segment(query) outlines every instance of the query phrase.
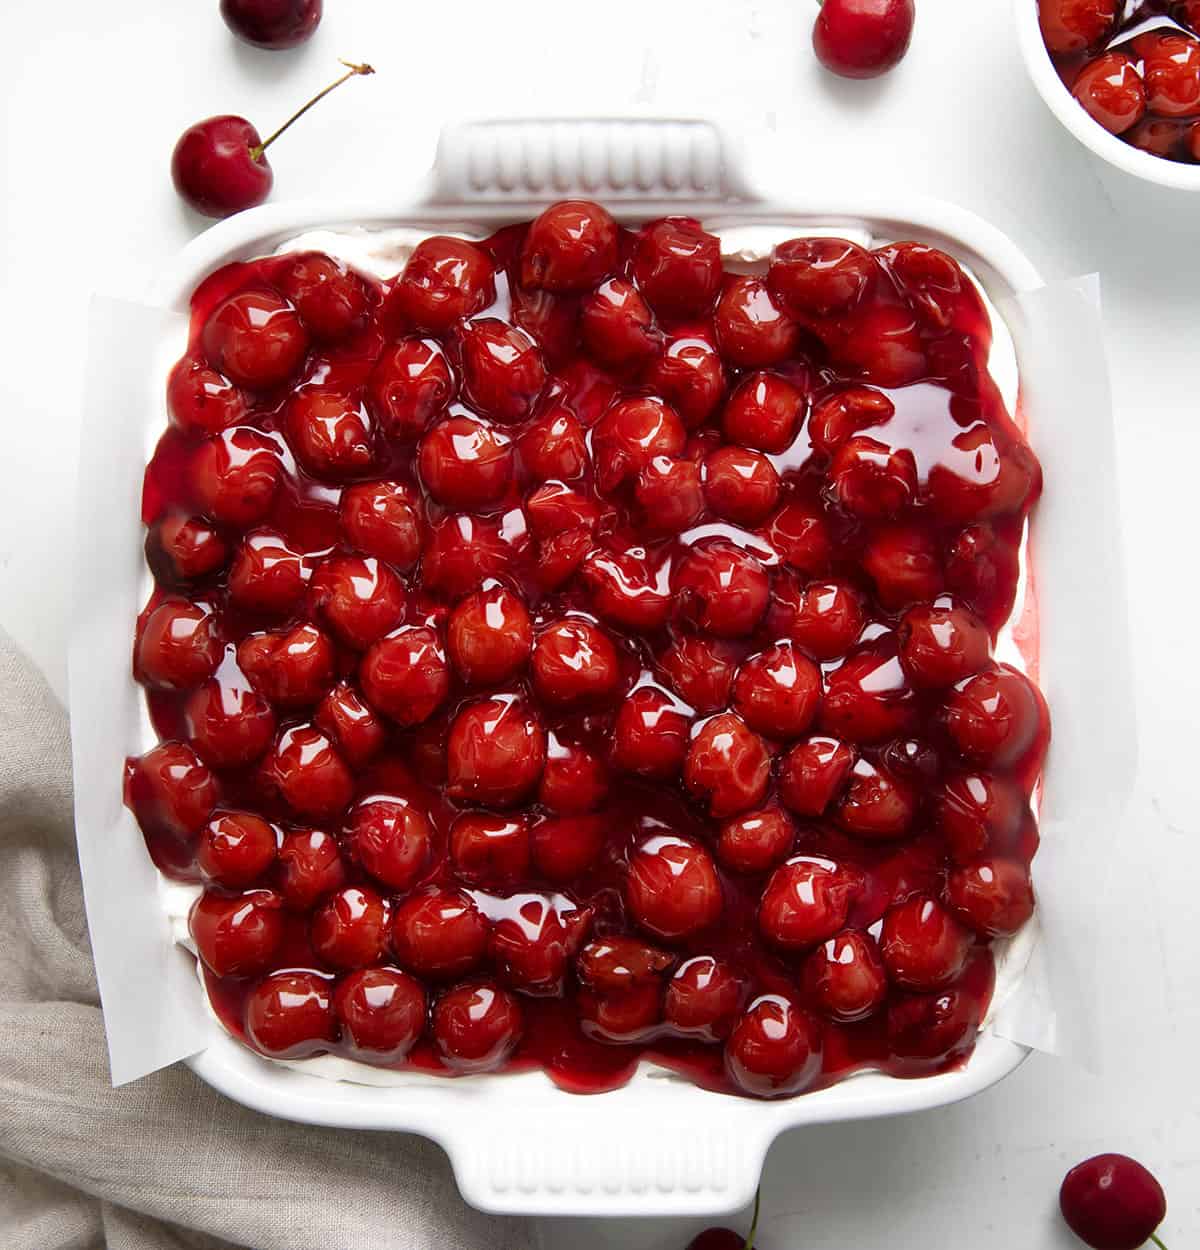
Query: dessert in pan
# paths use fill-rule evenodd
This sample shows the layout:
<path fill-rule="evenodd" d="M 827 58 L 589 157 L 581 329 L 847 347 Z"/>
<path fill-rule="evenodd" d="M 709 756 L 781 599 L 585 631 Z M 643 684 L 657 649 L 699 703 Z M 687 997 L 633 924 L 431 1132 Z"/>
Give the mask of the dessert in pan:
<path fill-rule="evenodd" d="M 1042 696 L 1020 671 L 995 659 L 995 640 L 1014 612 L 1027 517 L 1041 490 L 1040 469 L 987 372 L 992 324 L 976 287 L 950 255 L 915 241 L 869 250 L 843 239 L 799 237 L 777 245 L 762 274 L 723 264 L 720 241 L 689 217 L 622 227 L 599 205 L 568 200 L 481 240 L 431 235 L 384 281 L 319 252 L 290 252 L 222 267 L 194 292 L 189 345 L 167 387 L 168 425 L 147 468 L 143 508 L 154 591 L 138 623 L 133 665 L 161 743 L 126 767 L 126 798 L 164 875 L 202 885 L 188 922 L 213 1009 L 228 1029 L 266 1057 L 293 1060 L 328 1052 L 364 1063 L 452 1075 L 539 1066 L 562 1088 L 593 1092 L 623 1084 L 643 1058 L 718 1090 L 767 1098 L 802 1093 L 867 1068 L 912 1077 L 944 1070 L 969 1055 L 993 991 L 995 949 L 1031 916 L 1036 824 L 1030 806 L 1050 731 Z"/>

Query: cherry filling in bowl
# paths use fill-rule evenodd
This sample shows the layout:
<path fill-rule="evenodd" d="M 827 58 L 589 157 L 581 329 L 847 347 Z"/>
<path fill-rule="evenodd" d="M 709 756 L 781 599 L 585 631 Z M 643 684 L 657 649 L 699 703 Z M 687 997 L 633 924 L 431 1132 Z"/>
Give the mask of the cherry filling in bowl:
<path fill-rule="evenodd" d="M 1156 156 L 1183 163 L 1200 163 L 1200 14 L 1199 0 L 1037 0 L 1042 37 L 1061 79 L 1087 113 L 1104 128 L 1132 146 Z"/>
<path fill-rule="evenodd" d="M 126 767 L 126 798 L 164 875 L 203 886 L 188 922 L 213 1007 L 229 1030 L 272 1059 L 333 1053 L 365 1063 L 449 1074 L 540 1068 L 569 1091 L 614 1088 L 646 1058 L 710 1088 L 766 1098 L 801 1093 L 865 1068 L 916 1077 L 960 1064 L 971 1051 L 993 993 L 993 944 L 1016 933 L 1034 909 L 1029 867 L 1038 839 L 1030 804 L 1050 732 L 1043 699 L 1023 673 L 994 659 L 995 638 L 1013 610 L 1024 530 L 1042 475 L 987 371 L 992 326 L 976 287 L 951 256 L 914 241 L 868 251 L 847 240 L 801 237 L 778 245 L 760 276 L 725 270 L 719 240 L 683 216 L 623 229 L 601 206 L 572 200 L 481 241 L 426 237 L 394 279 L 380 283 L 321 253 L 295 252 L 223 267 L 194 292 L 189 347 L 168 381 L 169 422 L 146 473 L 143 510 L 155 590 L 138 623 L 134 662 L 160 743 Z"/>

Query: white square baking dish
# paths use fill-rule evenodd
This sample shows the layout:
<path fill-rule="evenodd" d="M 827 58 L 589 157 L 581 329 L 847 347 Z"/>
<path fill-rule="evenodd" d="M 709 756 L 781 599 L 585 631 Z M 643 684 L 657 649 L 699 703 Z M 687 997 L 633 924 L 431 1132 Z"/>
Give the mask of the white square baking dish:
<path fill-rule="evenodd" d="M 330 1080 L 259 1058 L 209 1020 L 206 1046 L 187 1061 L 200 1077 L 229 1096 L 266 1114 L 343 1128 L 412 1131 L 432 1138 L 446 1148 L 465 1199 L 483 1210 L 562 1215 L 694 1215 L 734 1210 L 751 1200 L 768 1147 L 782 1131 L 810 1124 L 902 1114 L 960 1100 L 996 1084 L 1020 1064 L 1029 1051 L 987 1027 L 969 1061 L 958 1070 L 914 1081 L 867 1072 L 813 1094 L 769 1104 L 711 1093 L 644 1065 L 627 1087 L 586 1098 L 560 1091 L 541 1072 L 445 1080 L 413 1074 L 387 1086 Z M 271 204 L 215 225 L 191 243 L 159 285 L 156 301 L 183 310 L 196 283 L 221 263 L 270 252 L 286 240 L 316 228 L 406 226 L 485 231 L 533 215 L 548 202 L 574 194 L 600 200 L 625 223 L 686 211 L 711 227 L 771 224 L 801 233 L 856 231 L 882 241 L 912 236 L 945 248 L 964 262 L 993 301 L 1040 287 L 1039 274 L 1011 241 L 974 215 L 935 201 L 891 196 L 844 198 L 824 188 L 760 194 L 745 183 L 723 135 L 711 124 L 690 121 L 476 122 L 444 133 L 430 182 L 410 195 L 365 202 Z M 76 758 L 110 754 L 114 727 L 77 714 L 73 716 Z M 123 449 L 141 461 L 162 428 L 161 408 L 148 412 L 143 445 Z M 112 556 L 125 565 L 141 540 L 137 517 L 117 525 L 128 544 Z M 88 670 L 72 665 L 72 712 L 87 706 Z M 1040 661 L 1043 682 L 1056 671 L 1060 658 L 1043 645 Z M 119 726 L 121 746 L 135 734 L 152 743 L 144 714 L 139 727 Z M 1093 537 L 1099 552 L 1111 541 L 1112 516 Z M 129 637 L 140 602 L 109 605 L 125 613 Z M 123 811 L 117 825 L 141 842 L 133 818 Z M 1050 635 L 1062 650 L 1071 631 L 1053 630 Z M 1049 492 L 1055 492 L 1054 466 L 1048 466 Z M 1050 696 L 1057 715 L 1057 692 L 1051 679 Z M 1124 644 L 1120 623 L 1112 647 Z M 164 917 L 162 942 L 172 942 Z"/>

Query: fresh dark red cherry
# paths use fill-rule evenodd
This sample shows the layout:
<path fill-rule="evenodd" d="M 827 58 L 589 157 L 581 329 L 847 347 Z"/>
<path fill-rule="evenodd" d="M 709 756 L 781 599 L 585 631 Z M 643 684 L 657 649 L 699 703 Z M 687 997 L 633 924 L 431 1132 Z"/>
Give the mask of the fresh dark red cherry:
<path fill-rule="evenodd" d="M 520 275 L 523 286 L 559 293 L 581 292 L 596 286 L 616 266 L 618 247 L 618 227 L 609 213 L 599 205 L 589 201 L 569 200 L 553 204 L 531 223 L 521 256 Z"/>
<path fill-rule="evenodd" d="M 376 963 L 382 955 L 386 943 L 389 918 L 389 907 L 386 901 L 371 888 L 357 886 L 346 886 L 329 896 L 314 913 L 310 928 L 310 937 L 314 951 L 324 963 L 343 969 L 364 967 Z"/>
<path fill-rule="evenodd" d="M 472 969 L 482 960 L 487 944 L 490 926 L 469 895 L 454 889 L 433 889 L 410 895 L 396 908 L 391 927 L 391 945 L 401 966 L 423 978 L 437 980 L 455 980 Z"/>
<path fill-rule="evenodd" d="M 458 816 L 450 830 L 449 853 L 456 873 L 463 881 L 493 887 L 513 884 L 527 876 L 531 857 L 529 828 L 524 816 L 477 811 L 467 811 Z"/>
<path fill-rule="evenodd" d="M 321 92 L 264 140 L 249 120 L 233 115 L 220 115 L 197 123 L 185 130 L 175 147 L 171 162 L 172 179 L 179 195 L 196 211 L 210 217 L 225 217 L 263 202 L 270 193 L 274 178 L 272 169 L 265 156 L 266 149 L 305 112 L 332 90 L 351 77 L 375 72 L 369 65 L 348 65 L 347 72 Z M 241 0 L 241 4 L 265 7 L 271 0 Z M 309 4 L 315 3 L 319 16 L 320 0 L 308 0 Z M 228 4 L 238 0 L 224 0 Z"/>
<path fill-rule="evenodd" d="M 1051 53 L 1081 53 L 1100 44 L 1106 37 L 1116 22 L 1121 0 L 1038 0 L 1039 21 L 1044 41 Z"/>
<path fill-rule="evenodd" d="M 264 820 L 250 812 L 222 812 L 212 819 L 202 832 L 196 850 L 197 865 L 207 878 L 228 889 L 240 889 L 249 885 L 266 873 L 276 859 L 277 841 L 275 829 Z"/>
<path fill-rule="evenodd" d="M 657 834 L 642 842 L 631 855 L 625 883 L 625 900 L 633 919 L 649 934 L 667 942 L 684 939 L 714 923 L 721 914 L 723 903 L 721 885 L 709 852 L 697 842 L 675 835 Z"/>
<path fill-rule="evenodd" d="M 394 1064 L 405 1057 L 425 1028 L 427 1009 L 425 992 L 420 983 L 406 973 L 393 968 L 377 967 L 354 971 L 340 981 L 334 995 L 333 1008 L 341 1027 L 343 1045 L 358 1059 L 379 1064 Z"/>
<path fill-rule="evenodd" d="M 820 1023 L 791 999 L 769 993 L 755 1000 L 736 1024 L 725 1045 L 725 1064 L 728 1075 L 743 1092 L 762 1098 L 780 1097 L 798 1093 L 811 1084 L 819 1072 L 823 1041 Z"/>
<path fill-rule="evenodd" d="M 826 68 L 840 76 L 859 79 L 876 77 L 894 68 L 908 51 L 915 21 L 915 0 L 822 0 L 822 6 L 813 31 L 813 44 L 817 57 Z"/>
<path fill-rule="evenodd" d="M 337 1039 L 337 1025 L 332 1006 L 331 981 L 315 971 L 289 971 L 274 972 L 257 983 L 247 998 L 244 1011 L 246 1034 L 252 1045 L 262 1053 L 277 1059 L 300 1059 L 331 1049 Z"/>
<path fill-rule="evenodd" d="M 189 915 L 189 929 L 199 957 L 217 976 L 244 975 L 260 971 L 268 966 L 283 938 L 283 925 L 280 898 L 269 890 L 260 890 L 229 896 L 207 890 L 195 900 Z"/>
<path fill-rule="evenodd" d="M 377 796 L 362 801 L 351 811 L 347 843 L 350 851 L 372 876 L 396 890 L 407 890 L 425 867 L 431 850 L 432 832 L 426 816 L 411 803 L 400 797 Z"/>
<path fill-rule="evenodd" d="M 229 29 L 242 40 L 255 46 L 270 50 L 279 50 L 294 47 L 311 37 L 322 17 L 322 0 L 221 0 L 220 13 Z"/>
<path fill-rule="evenodd" d="M 652 307 L 661 315 L 674 318 L 702 315 L 711 308 L 720 288 L 722 273 L 720 241 L 705 231 L 695 219 L 684 217 L 668 217 L 644 227 L 638 237 L 634 252 L 633 269 L 640 290 Z"/>
<path fill-rule="evenodd" d="M 515 997 L 492 982 L 481 981 L 457 987 L 442 996 L 435 1004 L 432 1014 L 432 1032 L 439 1055 L 448 1068 L 460 1072 L 484 1072 L 500 1067 L 516 1048 L 523 1032 L 523 1019 L 521 1009 Z"/>
<path fill-rule="evenodd" d="M 699 801 L 706 802 L 711 815 L 718 818 L 737 814 L 758 806 L 765 796 L 770 776 L 770 758 L 765 743 L 735 713 L 727 712 L 715 716 L 704 722 L 691 741 L 684 765 L 684 782 Z"/>
<path fill-rule="evenodd" d="M 689 1243 L 687 1250 L 754 1250 L 760 1209 L 760 1192 L 756 1192 L 751 1225 L 748 1233 L 745 1237 L 725 1227 L 708 1228 L 699 1234 Z"/>
<path fill-rule="evenodd" d="M 1130 1157 L 1118 1154 L 1102 1154 L 1086 1160 L 1070 1170 L 1062 1183 L 1059 1198 L 1063 1218 L 1074 1233 L 1094 1250 L 1133 1250 L 1151 1240 L 1161 1247 L 1163 1243 L 1154 1233 L 1166 1217 L 1166 1199 L 1161 1185 L 1145 1167 Z"/>

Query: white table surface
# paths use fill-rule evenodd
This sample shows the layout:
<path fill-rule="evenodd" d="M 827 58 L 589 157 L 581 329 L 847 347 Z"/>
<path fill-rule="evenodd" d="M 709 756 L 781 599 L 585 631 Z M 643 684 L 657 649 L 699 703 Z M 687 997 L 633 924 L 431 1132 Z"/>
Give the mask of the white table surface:
<path fill-rule="evenodd" d="M 791 167 L 798 178 L 913 188 L 960 202 L 990 218 L 1020 242 L 1049 278 L 1101 270 L 1116 406 L 1130 603 L 1138 682 L 1140 782 L 1112 873 L 1110 936 L 1100 957 L 1112 974 L 1099 1013 L 1107 1060 L 1100 1076 L 1037 1055 L 1003 1085 L 967 1104 L 906 1119 L 796 1131 L 776 1144 L 764 1172 L 762 1250 L 1062 1248 L 1073 1242 L 1054 1216 L 1056 1188 L 1067 1166 L 1102 1149 L 1126 1150 L 1154 1168 L 1169 1192 L 1168 1241 L 1181 1250 L 1200 1230 L 1200 1103 L 1194 1078 L 1200 999 L 1194 906 L 1200 879 L 1200 831 L 1195 756 L 1200 728 L 1200 658 L 1193 629 L 1200 614 L 1200 476 L 1200 198 L 1148 189 L 1098 169 L 1049 116 L 1024 76 L 1006 0 L 922 0 L 913 51 L 891 78 L 864 85 L 832 80 L 815 66 L 808 39 L 814 0 L 645 0 L 401 3 L 396 0 L 326 0 L 326 19 L 313 42 L 293 54 L 265 54 L 235 43 L 218 20 L 216 0 L 60 0 L 53 6 L 11 2 L 5 6 L 4 145 L 0 285 L 0 466 L 0 620 L 65 692 L 65 644 L 70 627 L 72 503 L 89 292 L 141 295 L 155 269 L 203 225 L 177 202 L 168 179 L 169 152 L 182 127 L 213 112 L 242 112 L 266 132 L 336 71 L 335 56 L 371 60 L 379 75 L 347 85 L 272 151 L 278 198 L 340 188 L 354 194 L 407 185 L 427 168 L 442 121 L 461 116 L 626 113 L 717 116 L 743 137 L 753 170 Z M 680 1250 L 705 1221 L 545 1221 L 547 1250 Z"/>

